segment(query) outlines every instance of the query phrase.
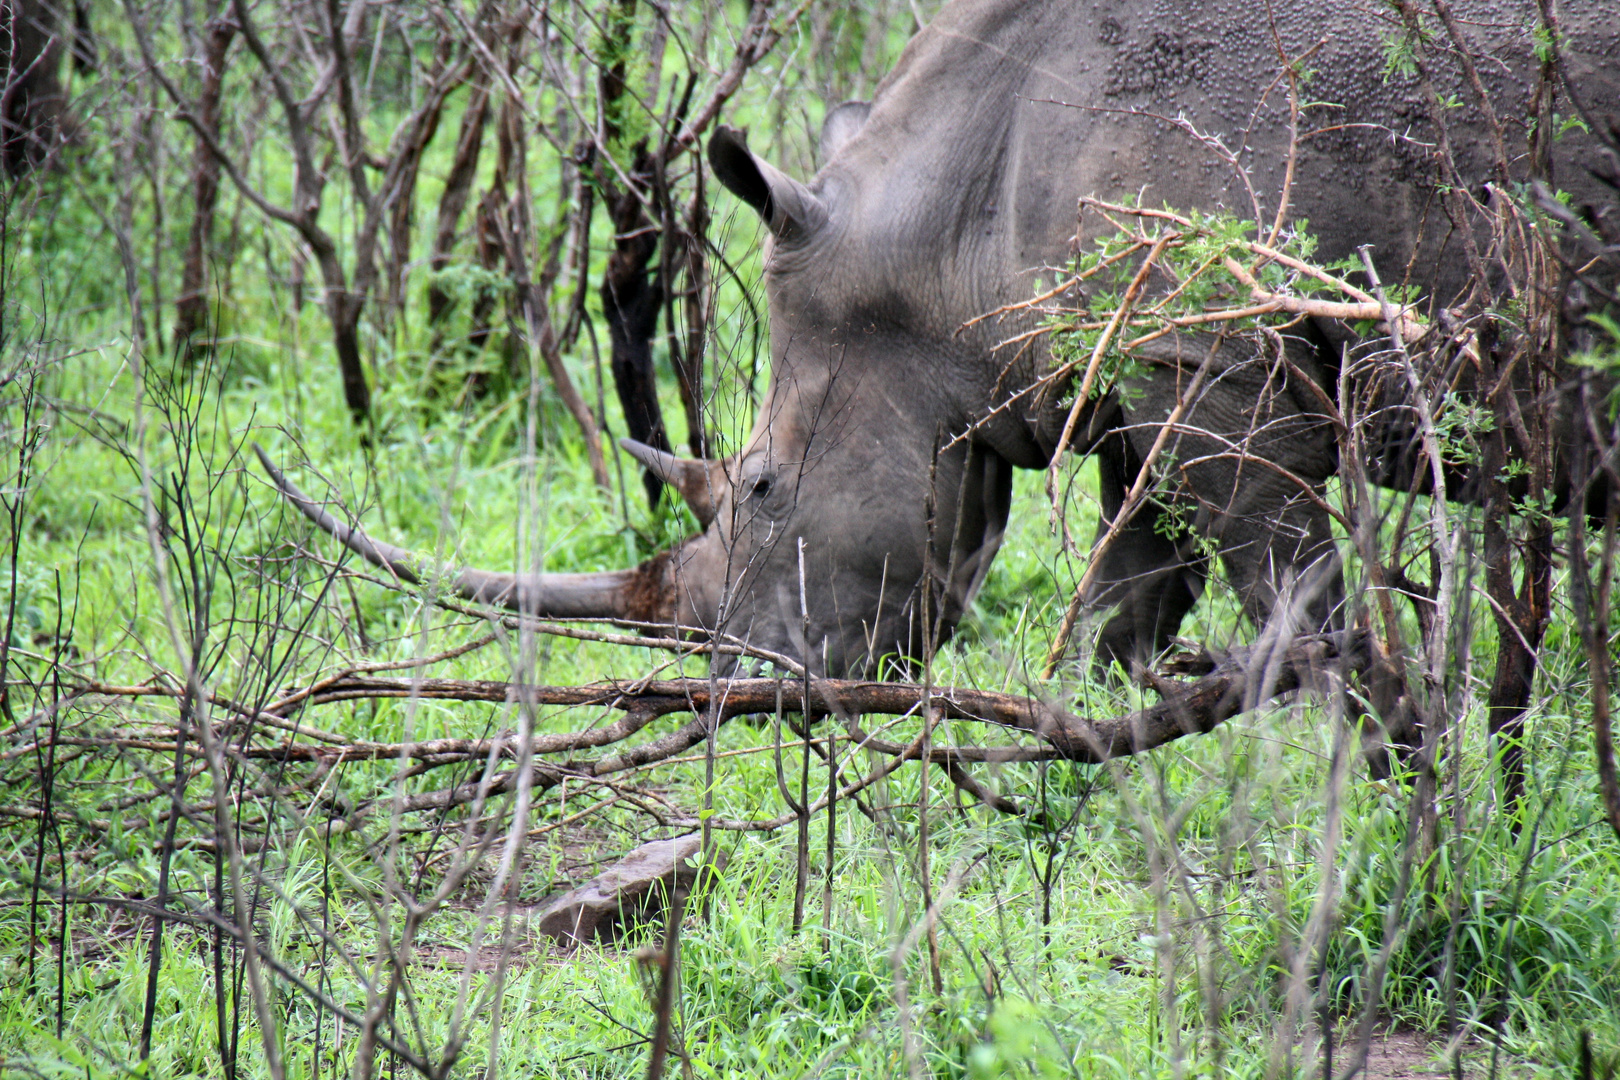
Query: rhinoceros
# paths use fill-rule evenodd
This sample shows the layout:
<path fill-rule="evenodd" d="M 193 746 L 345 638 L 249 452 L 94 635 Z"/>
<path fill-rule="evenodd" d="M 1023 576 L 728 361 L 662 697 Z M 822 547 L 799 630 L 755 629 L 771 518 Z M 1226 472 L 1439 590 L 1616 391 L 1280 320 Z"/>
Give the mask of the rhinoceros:
<path fill-rule="evenodd" d="M 707 149 L 715 177 L 762 218 L 773 378 L 748 441 L 727 460 L 690 461 L 632 446 L 641 461 L 686 496 L 705 531 L 634 569 L 609 573 L 518 575 L 463 571 L 454 582 L 464 595 L 528 612 L 721 633 L 829 674 L 868 671 L 884 657 L 914 657 L 950 633 L 988 570 L 1008 521 L 1014 468 L 1041 469 L 1053 460 L 1066 404 L 1030 391 L 1051 365 L 1044 346 L 998 348 L 1030 323 L 974 318 L 1034 295 L 1037 278 L 1073 256 L 1078 196 L 1254 216 L 1250 194 L 1215 142 L 1238 156 L 1266 213 L 1283 190 L 1290 135 L 1283 66 L 1304 57 L 1306 111 L 1287 213 L 1317 235 L 1321 259 L 1340 259 L 1369 244 L 1384 280 L 1415 285 L 1443 305 L 1465 286 L 1460 238 L 1437 198 L 1431 101 L 1398 59 L 1399 19 L 1385 3 L 1285 0 L 1262 5 L 1184 0 L 956 0 L 915 36 L 868 103 L 845 103 L 826 117 L 821 171 L 803 184 L 751 153 L 742 132 L 718 128 Z M 1132 396 L 1110 395 L 1089 406 L 1075 447 L 1099 455 L 1103 513 L 1115 515 L 1165 415 L 1200 364 L 1209 372 L 1185 426 L 1209 433 L 1177 447 L 1200 510 L 1193 519 L 1203 544 L 1215 547 L 1250 616 L 1330 626 L 1342 590 L 1325 508 L 1310 496 L 1336 469 L 1335 448 L 1318 403 L 1333 392 L 1343 327 L 1305 325 L 1285 342 L 1289 364 L 1254 365 L 1241 341 L 1190 332 L 1143 349 L 1148 374 Z M 1126 524 L 1094 577 L 1088 604 L 1116 610 L 1101 631 L 1100 655 L 1124 659 L 1163 647 L 1197 599 L 1206 564 L 1150 504 Z M 1531 0 L 1453 0 L 1446 12 L 1478 53 L 1475 69 L 1511 145 L 1523 145 L 1545 26 Z M 1563 85 L 1578 87 L 1588 115 L 1620 114 L 1620 8 L 1608 0 L 1573 0 L 1558 11 Z M 1472 184 L 1490 179 L 1494 153 L 1472 85 L 1431 65 L 1459 171 Z M 358 555 L 411 578 L 411 556 L 342 523 L 274 474 L 288 497 Z M 1575 125 L 1554 144 L 1554 178 L 1579 201 L 1591 194 L 1598 145 Z M 1245 468 L 1219 450 L 1235 432 L 1249 435 L 1246 450 L 1286 469 Z M 1425 8 L 1431 52 L 1452 46 Z"/>

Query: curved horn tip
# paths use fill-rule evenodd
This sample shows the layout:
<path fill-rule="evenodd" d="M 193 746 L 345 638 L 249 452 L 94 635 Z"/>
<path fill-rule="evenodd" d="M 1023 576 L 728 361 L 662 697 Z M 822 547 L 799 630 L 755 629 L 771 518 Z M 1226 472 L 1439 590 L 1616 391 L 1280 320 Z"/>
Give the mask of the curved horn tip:
<path fill-rule="evenodd" d="M 714 517 L 715 486 L 719 480 L 714 471 L 716 463 L 708 460 L 683 458 L 628 438 L 620 438 L 619 445 L 651 473 L 664 482 L 673 485 L 686 501 L 701 527 L 706 529 Z"/>
<path fill-rule="evenodd" d="M 301 506 L 311 500 L 293 482 L 288 479 L 269 454 L 256 440 L 251 445 L 262 466 L 279 492 Z"/>
<path fill-rule="evenodd" d="M 281 480 L 281 473 L 268 453 L 258 442 L 254 441 L 250 445 L 263 466 L 271 475 L 273 479 Z"/>

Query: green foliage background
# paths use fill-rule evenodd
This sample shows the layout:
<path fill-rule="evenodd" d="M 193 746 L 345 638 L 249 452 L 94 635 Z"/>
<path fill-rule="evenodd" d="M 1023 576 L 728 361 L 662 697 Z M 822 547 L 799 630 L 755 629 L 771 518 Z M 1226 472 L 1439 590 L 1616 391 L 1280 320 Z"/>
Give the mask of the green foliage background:
<path fill-rule="evenodd" d="M 435 348 L 424 316 L 427 269 L 415 268 L 401 316 L 365 328 L 375 418 L 357 429 L 343 407 L 325 314 L 289 284 L 294 239 L 226 190 L 214 240 L 215 353 L 195 364 L 178 357 L 167 330 L 188 215 L 182 169 L 191 141 L 133 80 L 133 44 L 105 12 L 102 71 L 72 84 L 81 127 L 61 169 L 10 185 L 2 212 L 7 454 L 16 462 L 31 430 L 43 441 L 6 493 L 22 507 L 0 599 L 15 609 L 5 747 L 0 752 L 0 1071 L 19 1076 L 223 1076 L 214 959 L 204 927 L 175 923 L 166 935 L 151 1058 L 137 1054 L 150 941 L 140 903 L 155 894 L 165 800 L 123 803 L 167 764 L 84 744 L 53 761 L 56 836 L 40 836 L 38 717 L 64 699 L 51 660 L 113 685 L 176 669 L 144 516 L 141 457 L 172 520 L 191 522 L 208 568 L 165 564 L 181 608 L 203 607 L 210 685 L 243 701 L 357 660 L 404 660 L 473 639 L 485 628 L 376 581 L 328 582 L 317 562 L 339 553 L 281 505 L 243 448 L 256 440 L 312 489 L 338 495 L 379 537 L 450 563 L 496 568 L 520 566 L 520 519 L 551 570 L 622 568 L 667 547 L 693 527 L 684 508 L 641 506 L 628 460 L 616 492 L 594 487 L 577 434 L 549 389 L 512 376 L 500 345 Z M 1551 629 L 1531 730 L 1531 799 L 1517 821 L 1497 805 L 1477 695 L 1462 720 L 1438 845 L 1399 910 L 1389 910 L 1408 836 L 1406 788 L 1354 769 L 1338 791 L 1334 763 L 1354 756 L 1354 735 L 1316 704 L 1285 703 L 1126 763 L 1000 766 L 981 778 L 1032 811 L 1017 819 L 969 805 L 940 777 L 904 769 L 873 796 L 881 823 L 841 809 L 832 867 L 815 822 L 807 929 L 792 936 L 792 831 L 722 833 L 729 864 L 706 909 L 685 921 L 677 1027 L 692 1076 L 1277 1076 L 1314 1068 L 1310 1042 L 1286 1024 L 1286 983 L 1330 860 L 1339 886 L 1320 972 L 1336 1019 L 1354 1020 L 1381 950 L 1391 971 L 1374 1009 L 1381 1023 L 1432 1034 L 1460 1020 L 1471 1074 L 1500 1064 L 1522 1074 L 1567 1072 L 1582 1028 L 1612 1060 L 1620 1033 L 1620 853 L 1596 806 L 1579 641 L 1562 622 Z M 255 922 L 287 969 L 356 1011 L 366 1004 L 359 977 L 310 927 L 326 927 L 365 963 L 378 935 L 385 821 L 351 811 L 394 790 L 393 762 L 344 765 L 316 798 L 246 797 L 235 812 L 273 825 L 278 842 L 256 853 Z M 563 954 L 525 932 L 500 994 L 499 1071 L 509 1075 L 614 1077 L 643 1075 L 651 1010 L 635 948 L 657 936 L 647 927 L 624 944 Z M 728 117 L 792 174 L 809 176 L 821 110 L 872 88 L 905 42 L 911 9 L 821 5 L 751 75 Z M 1049 533 L 1039 477 L 1020 476 L 1013 528 L 972 613 L 933 671 L 936 682 L 1023 691 L 1081 570 Z M 570 825 L 602 792 L 585 787 L 539 805 L 516 900 L 529 906 L 663 829 L 624 800 Z M 723 450 L 737 445 L 767 375 L 743 293 L 760 309 L 755 221 L 725 201 L 715 239 L 739 273 L 719 293 L 716 431 Z M 408 1030 L 430 1048 L 447 1032 L 486 872 L 417 941 Z M 310 721 L 351 738 L 385 741 L 483 735 L 512 725 L 507 709 L 442 702 L 375 702 L 322 708 Z M 354 1061 L 353 1035 L 283 979 L 273 1005 L 287 1076 L 341 1075 Z M 717 817 L 770 818 L 783 808 L 770 765 L 771 724 L 724 728 Z M 648 655 L 604 644 L 544 639 L 532 675 L 550 685 L 644 676 Z M 940 990 L 932 988 L 926 945 L 907 941 L 923 916 L 916 807 L 926 783 L 932 807 L 930 885 L 939 900 Z M 173 722 L 172 702 L 76 703 L 86 733 Z M 1083 714 L 1112 715 L 1141 702 L 1072 671 L 1050 687 Z M 689 760 L 636 780 L 682 808 L 700 804 L 703 763 Z M 1208 642 L 1239 635 L 1235 603 L 1213 588 L 1183 633 Z M 172 887 L 206 901 L 215 867 L 207 845 L 181 843 Z M 1094 479 L 1083 464 L 1067 474 L 1066 525 L 1079 538 L 1095 528 Z M 491 1013 L 474 1015 L 451 1076 L 480 1077 L 490 1059 Z M 477 290 L 506 288 L 466 254 L 440 277 L 465 313 Z M 459 98 L 430 151 L 417 200 L 432 208 L 447 167 Z M 238 998 L 239 1076 L 268 1075 L 252 1011 Z M 492 648 L 435 667 L 448 677 L 507 678 L 510 662 Z M 274 139 L 260 139 L 252 164 L 260 184 L 283 199 L 291 179 Z M 147 337 L 139 342 L 114 233 L 128 222 Z M 390 47 L 377 51 L 373 86 L 408 100 L 410 64 Z M 604 378 L 587 336 L 565 360 L 593 403 Z M 245 77 L 229 89 L 232 125 L 271 123 Z M 557 198 L 554 174 L 539 160 L 530 179 L 538 221 Z M 429 848 L 408 847 L 398 872 L 431 890 Z M 322 211 L 337 234 L 354 211 L 335 183 Z M 1342 798 L 1343 841 L 1325 851 L 1331 798 Z M 660 359 L 665 416 L 681 415 L 667 361 Z M 939 737 L 971 745 L 987 734 L 956 724 Z M 821 932 L 820 884 L 832 879 L 830 931 Z M 597 281 L 609 238 L 595 236 L 590 279 Z M 543 714 L 556 731 L 581 726 L 578 714 Z M 738 22 L 730 7 L 680 18 Z M 1494 649 L 1482 616 L 1475 664 Z M 31 370 L 37 411 L 20 411 Z M 672 42 L 663 78 L 680 78 Z M 625 430 L 608 393 L 608 427 Z M 304 624 L 300 641 L 271 627 Z"/>

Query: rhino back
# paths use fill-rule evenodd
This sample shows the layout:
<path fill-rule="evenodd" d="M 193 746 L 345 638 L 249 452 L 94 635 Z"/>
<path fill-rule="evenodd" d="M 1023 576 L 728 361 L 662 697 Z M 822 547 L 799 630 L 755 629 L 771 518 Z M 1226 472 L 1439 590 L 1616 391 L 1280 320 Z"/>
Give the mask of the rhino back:
<path fill-rule="evenodd" d="M 1253 201 L 1221 152 L 1170 121 L 1179 120 L 1240 155 L 1265 216 L 1274 214 L 1287 160 L 1289 113 L 1281 58 L 1310 54 L 1301 100 L 1317 103 L 1305 111 L 1289 218 L 1309 221 L 1323 258 L 1338 258 L 1370 242 L 1386 279 L 1410 279 L 1446 302 L 1464 285 L 1461 243 L 1436 197 L 1435 133 L 1417 76 L 1390 68 L 1388 43 L 1400 37 L 1394 15 L 1382 4 L 1277 0 L 1269 6 L 1234 0 L 1110 0 L 1078 4 L 1054 0 L 969 0 L 949 5 L 909 46 L 874 98 L 868 119 L 817 178 L 838 192 L 854 286 L 902 293 L 909 316 L 951 331 L 965 318 L 1032 293 L 1034 270 L 1067 259 L 1080 195 L 1254 215 Z M 1508 154 L 1522 154 L 1538 72 L 1532 33 L 1539 21 L 1533 0 L 1453 0 L 1452 9 L 1478 57 L 1477 70 L 1503 128 Z M 1620 6 L 1608 0 L 1572 0 L 1560 13 L 1568 70 L 1592 113 L 1620 115 Z M 1454 63 L 1432 64 L 1460 174 L 1476 194 L 1492 172 L 1494 152 L 1482 111 Z M 1554 145 L 1554 181 L 1581 199 L 1599 197 L 1586 167 L 1598 153 L 1594 139 L 1570 129 Z M 1523 179 L 1526 163 L 1515 158 L 1510 179 Z"/>

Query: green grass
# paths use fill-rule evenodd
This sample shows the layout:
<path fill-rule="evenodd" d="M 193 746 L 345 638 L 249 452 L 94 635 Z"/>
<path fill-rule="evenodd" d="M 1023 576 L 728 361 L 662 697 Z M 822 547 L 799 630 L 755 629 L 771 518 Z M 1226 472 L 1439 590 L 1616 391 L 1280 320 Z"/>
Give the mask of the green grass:
<path fill-rule="evenodd" d="M 1443 764 L 1436 845 L 1415 859 L 1390 942 L 1384 932 L 1408 850 L 1409 788 L 1352 764 L 1337 788 L 1332 762 L 1354 759 L 1356 737 L 1320 702 L 1285 702 L 1125 763 L 983 766 L 975 775 L 1031 811 L 1019 819 L 964 805 L 944 777 L 906 768 L 865 795 L 879 822 L 840 804 L 833 866 L 826 866 L 825 816 L 812 823 L 805 929 L 792 934 L 795 831 L 719 833 L 729 863 L 710 897 L 683 921 L 677 1030 L 694 1076 L 1257 1077 L 1315 1065 L 1288 991 L 1295 971 L 1326 986 L 1336 1021 L 1357 1019 L 1375 960 L 1388 945 L 1390 966 L 1374 1011 L 1380 1022 L 1438 1034 L 1452 1013 L 1469 1033 L 1468 1069 L 1488 1069 L 1490 1038 L 1517 1075 L 1567 1075 L 1586 1029 L 1601 1064 L 1620 1055 L 1620 857 L 1596 799 L 1585 669 L 1562 607 L 1549 632 L 1530 728 L 1530 797 L 1516 821 L 1502 809 L 1484 736 L 1483 695 L 1495 646 L 1482 599 L 1452 755 Z M 328 582 L 337 549 L 280 504 L 245 448 L 257 440 L 311 492 L 338 494 L 376 536 L 460 565 L 515 567 L 522 521 L 550 570 L 621 568 L 666 548 L 692 527 L 684 509 L 646 510 L 628 460 L 625 492 L 596 490 L 568 416 L 542 386 L 532 472 L 525 469 L 526 387 L 502 375 L 484 398 L 462 393 L 468 374 L 502 372 L 496 353 L 436 352 L 414 309 L 392 335 L 370 334 L 377 409 L 368 445 L 344 411 L 325 317 L 311 302 L 295 312 L 281 278 L 292 249 L 285 231 L 252 221 L 220 314 L 221 354 L 195 372 L 149 356 L 140 415 L 117 255 L 94 206 L 114 206 L 113 180 L 86 170 L 13 207 L 6 364 L 40 358 L 48 429 L 25 489 L 15 565 L 0 566 L 0 600 L 16 608 L 0 799 L 0 1072 L 24 1077 L 221 1076 L 214 937 L 203 924 L 171 923 L 165 933 L 150 1060 L 138 1061 L 151 925 L 138 906 L 156 893 L 166 800 L 124 802 L 167 781 L 172 756 L 89 745 L 58 749 L 39 905 L 33 892 L 44 759 L 27 735 L 52 701 L 50 658 L 114 685 L 177 669 L 146 530 L 135 434 L 144 423 L 149 473 L 195 532 L 206 570 L 205 681 L 238 701 L 273 695 L 351 661 L 405 660 L 465 643 L 489 627 L 366 580 Z M 285 969 L 353 1013 L 366 1008 L 360 971 L 398 934 L 402 908 L 385 887 L 391 870 L 425 896 L 443 873 L 426 832 L 389 849 L 386 814 L 354 811 L 397 790 L 394 762 L 341 765 L 300 790 L 242 794 L 231 813 L 269 822 L 275 842 L 247 855 L 247 904 L 258 931 Z M 645 926 L 623 944 L 562 954 L 524 935 L 499 991 L 498 1069 L 507 1076 L 644 1076 L 652 976 L 639 952 L 661 929 Z M 1060 550 L 1036 475 L 1019 475 L 1012 527 L 975 608 L 932 672 L 936 683 L 1030 689 L 1082 563 Z M 603 797 L 583 784 L 539 801 L 513 896 L 531 905 L 664 829 L 624 801 L 564 825 Z M 464 986 L 477 1001 L 495 976 L 462 965 L 493 870 L 487 864 L 422 927 L 398 1024 L 415 1047 L 438 1053 Z M 488 735 L 516 725 L 510 708 L 438 701 L 323 705 L 304 719 L 350 738 L 383 741 Z M 737 721 L 719 732 L 714 814 L 735 821 L 780 815 L 771 725 Z M 347 1073 L 356 1034 L 284 979 L 272 979 L 275 1035 L 289 1078 Z M 527 675 L 549 685 L 639 678 L 654 662 L 645 651 L 547 637 Z M 725 447 L 747 430 L 749 326 L 737 287 L 727 286 L 715 351 L 728 359 L 716 426 Z M 171 699 L 84 699 L 53 715 L 74 735 L 174 723 Z M 205 820 L 182 822 L 170 877 L 178 908 L 207 908 L 217 873 Z M 225 1037 L 239 1041 L 242 1080 L 269 1075 L 259 1026 L 225 945 Z M 704 763 L 694 758 L 627 777 L 689 813 L 702 806 Z M 1117 715 L 1143 699 L 1071 669 L 1051 687 L 1085 715 Z M 497 1014 L 490 1001 L 464 1018 L 454 1077 L 484 1078 Z M 1182 633 L 1218 644 L 1242 635 L 1233 598 L 1212 587 Z M 921 786 L 928 783 L 928 878 L 938 909 L 939 990 L 932 986 L 919 856 Z M 1096 527 L 1094 468 L 1075 466 L 1066 526 L 1083 546 Z M 514 666 L 497 647 L 435 665 L 442 677 L 508 679 Z M 721 223 L 724 247 L 757 293 L 751 218 Z M 1334 890 L 1321 971 L 1304 950 L 1327 873 Z M 967 745 L 1008 741 L 977 725 L 949 723 L 935 737 Z M 598 369 L 584 341 L 566 362 L 593 402 Z M 573 730 L 600 719 L 583 711 L 542 710 L 539 730 Z M 4 403 L 7 459 L 17 460 L 19 401 L 14 383 Z M 184 611 L 193 568 L 171 561 L 165 570 Z M 172 213 L 165 233 L 141 217 L 139 243 L 184 237 Z M 415 792 L 447 786 L 447 768 L 405 782 Z M 276 783 L 312 778 L 309 765 L 266 769 Z M 762 120 L 773 106 L 764 88 L 738 109 Z M 427 168 L 427 201 L 446 170 L 442 144 Z M 661 371 L 666 417 L 681 415 L 667 364 Z M 822 934 L 822 884 L 832 878 L 831 933 Z M 778 140 L 801 165 L 810 156 L 801 136 Z M 202 775 L 186 789 L 193 804 L 213 797 Z"/>
<path fill-rule="evenodd" d="M 925 1073 L 942 1076 L 1263 1075 L 1284 1034 L 1287 975 L 1318 896 L 1330 760 L 1355 742 L 1315 704 L 1279 706 L 1114 767 L 1010 765 L 982 771 L 995 788 L 1044 814 L 1045 825 L 959 808 L 942 776 L 931 777 L 931 886 L 973 867 L 940 914 L 940 993 L 919 940 L 895 967 L 894 950 L 920 920 L 915 768 L 887 784 L 885 826 L 840 808 L 831 938 L 820 932 L 825 825 L 813 824 L 807 929 L 792 936 L 793 832 L 721 834 L 730 861 L 704 920 L 690 912 L 683 932 L 679 1029 L 696 1075 L 904 1075 L 909 1069 L 895 978 L 904 978 L 913 1051 Z M 445 648 L 478 633 L 478 625 L 364 581 L 314 602 L 322 574 L 284 545 L 296 537 L 325 559 L 336 550 L 288 516 L 239 450 L 256 439 L 284 462 L 301 460 L 291 434 L 379 536 L 467 564 L 512 566 L 515 523 L 525 506 L 516 442 L 521 398 L 436 415 L 400 388 L 380 392 L 380 439 L 368 457 L 348 427 L 315 333 L 307 353 L 263 362 L 248 376 L 225 367 L 171 384 L 199 417 L 193 441 L 176 440 L 156 410 L 147 415 L 153 475 L 191 468 L 189 487 L 221 570 L 213 600 L 218 688 L 251 697 L 244 613 L 274 598 L 331 646 L 300 648 L 291 667 L 303 679 L 347 654 L 390 660 Z M 1479 704 L 1462 721 L 1460 830 L 1443 802 L 1442 846 L 1414 871 L 1378 1013 L 1382 1020 L 1437 1032 L 1446 1022 L 1445 945 L 1454 944 L 1457 1016 L 1482 1036 L 1498 1028 L 1515 1069 L 1562 1069 L 1584 1026 L 1612 1053 L 1620 1004 L 1616 843 L 1598 822 L 1578 663 L 1551 650 L 1532 730 L 1532 797 L 1518 833 L 1493 805 Z M 39 462 L 19 558 L 17 647 L 39 655 L 55 622 L 58 574 L 78 656 L 108 682 L 141 678 L 149 662 L 172 665 L 142 530 L 138 471 L 81 414 L 59 411 Z M 107 906 L 73 905 L 60 1003 L 50 939 L 61 908 L 47 905 L 34 988 L 26 986 L 32 825 L 6 827 L 8 873 L 0 945 L 0 1058 L 31 1074 L 112 1075 L 135 1069 L 150 923 Z M 651 930 L 623 945 L 561 956 L 527 939 L 501 990 L 500 1069 L 546 1076 L 640 1076 L 651 1009 L 636 946 Z M 375 945 L 384 818 L 326 839 L 318 808 L 286 798 L 243 805 L 279 821 L 281 842 L 258 856 L 260 932 L 290 970 L 356 1011 L 365 1005 L 359 980 L 309 930 L 325 926 L 364 963 Z M 939 657 L 937 681 L 1018 690 L 1028 684 L 1074 575 L 1049 533 L 1037 476 L 1021 476 L 1013 529 L 963 634 Z M 1351 1020 L 1360 1008 L 1406 842 L 1406 788 L 1370 781 L 1352 771 L 1336 869 L 1341 891 L 1326 963 L 1336 1011 Z M 551 569 L 623 566 L 683 533 L 684 517 L 667 508 L 654 515 L 594 489 L 557 410 L 546 400 L 533 512 Z M 83 755 L 64 765 L 57 786 L 74 893 L 131 898 L 153 894 L 163 801 L 109 814 L 107 795 L 153 782 L 128 756 Z M 149 1075 L 218 1075 L 211 937 L 196 927 L 172 926 L 166 938 Z M 619 805 L 528 845 L 518 897 L 532 903 L 659 830 Z M 365 740 L 478 735 L 514 723 L 499 706 L 380 702 L 321 708 L 309 722 Z M 458 905 L 428 920 L 411 980 L 419 1037 L 433 1047 L 446 1033 L 475 916 Z M 770 763 L 771 727 L 734 722 L 722 729 L 715 813 L 725 819 L 771 817 L 783 810 Z M 333 1016 L 281 983 L 274 1011 L 289 1076 L 347 1069 Z M 132 422 L 130 373 L 107 345 L 53 371 L 48 393 Z M 554 684 L 645 672 L 642 652 L 555 639 L 541 647 L 534 677 Z M 352 804 L 392 792 L 392 765 L 345 765 L 327 784 Z M 703 764 L 691 760 L 647 778 L 677 806 L 699 806 Z M 214 872 L 206 850 L 181 848 L 172 870 L 176 889 L 205 896 Z M 1214 589 L 1186 632 L 1214 639 L 1234 632 L 1233 604 Z M 468 1017 L 458 1075 L 476 1075 L 488 1056 L 489 1008 Z M 444 676 L 504 678 L 511 670 L 493 649 L 438 666 Z M 1076 707 L 1105 715 L 1131 706 L 1120 691 L 1080 682 Z M 244 1077 L 265 1073 L 247 1002 L 237 1020 Z M 533 825 L 554 823 L 597 800 L 588 789 L 538 806 Z M 96 721 L 103 728 L 169 715 L 149 702 Z M 955 723 L 940 737 L 975 744 L 995 736 Z M 1095 511 L 1081 499 L 1068 524 L 1088 536 Z M 72 815 L 119 820 L 104 833 L 73 827 Z M 582 717 L 551 710 L 543 729 L 579 727 Z M 25 799 L 30 769 L 17 759 L 7 775 Z M 1051 923 L 1042 925 L 1049 857 Z"/>

